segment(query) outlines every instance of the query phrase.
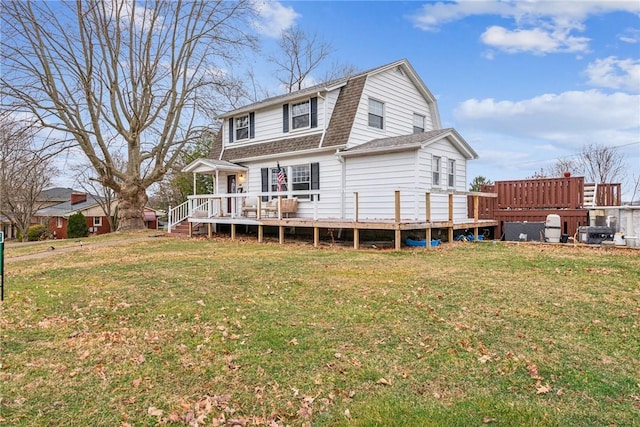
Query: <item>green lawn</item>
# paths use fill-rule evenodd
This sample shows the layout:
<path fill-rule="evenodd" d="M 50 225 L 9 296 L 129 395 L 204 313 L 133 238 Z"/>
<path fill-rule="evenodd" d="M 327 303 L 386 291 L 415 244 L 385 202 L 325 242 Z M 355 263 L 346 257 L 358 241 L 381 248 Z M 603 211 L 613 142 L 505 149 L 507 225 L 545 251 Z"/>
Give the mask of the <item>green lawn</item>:
<path fill-rule="evenodd" d="M 370 426 L 632 426 L 640 424 L 640 251 L 545 245 L 456 243 L 432 249 L 393 251 L 314 248 L 306 244 L 264 244 L 242 241 L 156 238 L 112 247 L 88 247 L 39 259 L 6 263 L 5 299 L 1 307 L 0 425 L 41 426 L 129 426 L 165 425 Z"/>

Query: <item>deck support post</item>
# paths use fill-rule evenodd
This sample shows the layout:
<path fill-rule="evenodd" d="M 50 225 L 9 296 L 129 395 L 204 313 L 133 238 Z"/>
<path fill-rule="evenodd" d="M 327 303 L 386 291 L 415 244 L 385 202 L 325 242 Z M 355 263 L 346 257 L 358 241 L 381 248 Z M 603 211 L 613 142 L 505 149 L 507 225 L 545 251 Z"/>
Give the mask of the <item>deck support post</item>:
<path fill-rule="evenodd" d="M 474 194 L 473 198 L 474 208 L 474 222 L 477 223 L 479 219 L 479 196 Z M 474 242 L 478 242 L 478 227 L 474 227 Z"/>
<path fill-rule="evenodd" d="M 193 237 L 193 224 L 192 222 L 188 222 L 188 237 L 191 238 Z"/>
<path fill-rule="evenodd" d="M 354 192 L 354 221 L 357 222 L 358 222 L 359 214 L 359 194 L 358 192 Z"/>
<path fill-rule="evenodd" d="M 233 223 L 231 225 L 231 239 L 232 241 L 235 240 L 236 236 L 236 225 L 237 224 Z"/>
<path fill-rule="evenodd" d="M 425 195 L 425 219 L 429 226 L 431 221 L 431 195 L 428 191 Z M 432 231 L 431 227 L 426 229 L 426 246 L 428 249 L 432 248 L 431 244 L 432 236 Z"/>
<path fill-rule="evenodd" d="M 360 245 L 359 231 L 358 227 L 353 229 L 354 249 L 359 249 Z"/>
<path fill-rule="evenodd" d="M 314 243 L 314 248 L 318 248 L 319 246 L 319 227 L 314 227 L 313 235 Z"/>
<path fill-rule="evenodd" d="M 264 237 L 264 226 L 260 224 L 259 226 L 258 224 L 258 243 L 263 243 Z"/>
<path fill-rule="evenodd" d="M 212 225 L 213 224 L 209 223 L 207 225 L 207 233 L 208 239 L 211 239 L 212 237 Z"/>
<path fill-rule="evenodd" d="M 448 209 L 449 211 L 448 216 L 448 220 L 450 224 L 449 228 L 448 229 L 448 239 L 449 243 L 453 242 L 454 236 L 454 230 L 453 226 L 454 216 L 454 197 L 453 193 L 449 193 L 448 198 Z"/>
<path fill-rule="evenodd" d="M 281 225 L 279 227 L 279 242 L 280 244 L 284 244 L 284 235 L 285 227 Z"/>
<path fill-rule="evenodd" d="M 401 230 L 399 225 L 401 216 L 400 207 L 400 191 L 396 190 L 394 194 L 395 208 L 395 221 L 396 225 L 395 232 L 395 250 L 401 250 Z"/>

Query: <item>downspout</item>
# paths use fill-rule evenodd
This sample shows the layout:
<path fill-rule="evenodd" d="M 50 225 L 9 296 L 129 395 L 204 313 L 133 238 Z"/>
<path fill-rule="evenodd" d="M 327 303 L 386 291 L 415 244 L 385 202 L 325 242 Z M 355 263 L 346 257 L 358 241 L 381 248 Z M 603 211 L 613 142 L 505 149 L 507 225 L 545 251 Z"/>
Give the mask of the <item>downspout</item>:
<path fill-rule="evenodd" d="M 319 148 L 322 148 L 324 139 L 325 137 L 327 126 L 327 106 L 326 97 L 322 97 L 319 92 L 317 92 L 317 96 L 323 100 L 323 129 L 321 139 L 319 144 Z"/>

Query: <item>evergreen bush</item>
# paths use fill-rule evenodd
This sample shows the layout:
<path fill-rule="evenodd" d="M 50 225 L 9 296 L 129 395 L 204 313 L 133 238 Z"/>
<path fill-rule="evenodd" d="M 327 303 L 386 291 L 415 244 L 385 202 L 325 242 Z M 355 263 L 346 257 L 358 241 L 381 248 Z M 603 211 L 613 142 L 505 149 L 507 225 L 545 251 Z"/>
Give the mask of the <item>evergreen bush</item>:
<path fill-rule="evenodd" d="M 89 228 L 86 222 L 85 216 L 81 212 L 77 212 L 79 213 L 74 214 L 69 217 L 67 228 L 67 238 L 72 238 L 87 237 L 89 234 Z"/>

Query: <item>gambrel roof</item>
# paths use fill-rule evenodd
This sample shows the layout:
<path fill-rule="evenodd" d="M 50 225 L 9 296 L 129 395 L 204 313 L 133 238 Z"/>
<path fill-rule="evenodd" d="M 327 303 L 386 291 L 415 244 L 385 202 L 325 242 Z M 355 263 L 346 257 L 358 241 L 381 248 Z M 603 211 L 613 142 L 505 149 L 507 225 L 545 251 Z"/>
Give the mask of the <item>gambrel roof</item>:
<path fill-rule="evenodd" d="M 361 97 L 368 77 L 396 68 L 401 69 L 413 83 L 429 105 L 434 126 L 439 127 L 440 123 L 436 100 L 407 60 L 404 59 L 351 76 L 317 85 L 291 93 L 270 98 L 226 113 L 219 117 L 223 119 L 284 103 L 320 92 L 325 93 L 331 90 L 340 90 L 337 100 L 325 132 L 297 137 L 288 137 L 275 140 L 237 146 L 225 147 L 222 140 L 222 130 L 219 131 L 214 139 L 210 157 L 214 159 L 231 162 L 240 162 L 290 153 L 298 153 L 328 149 L 339 149 L 345 147 L 354 125 L 354 121 Z"/>

